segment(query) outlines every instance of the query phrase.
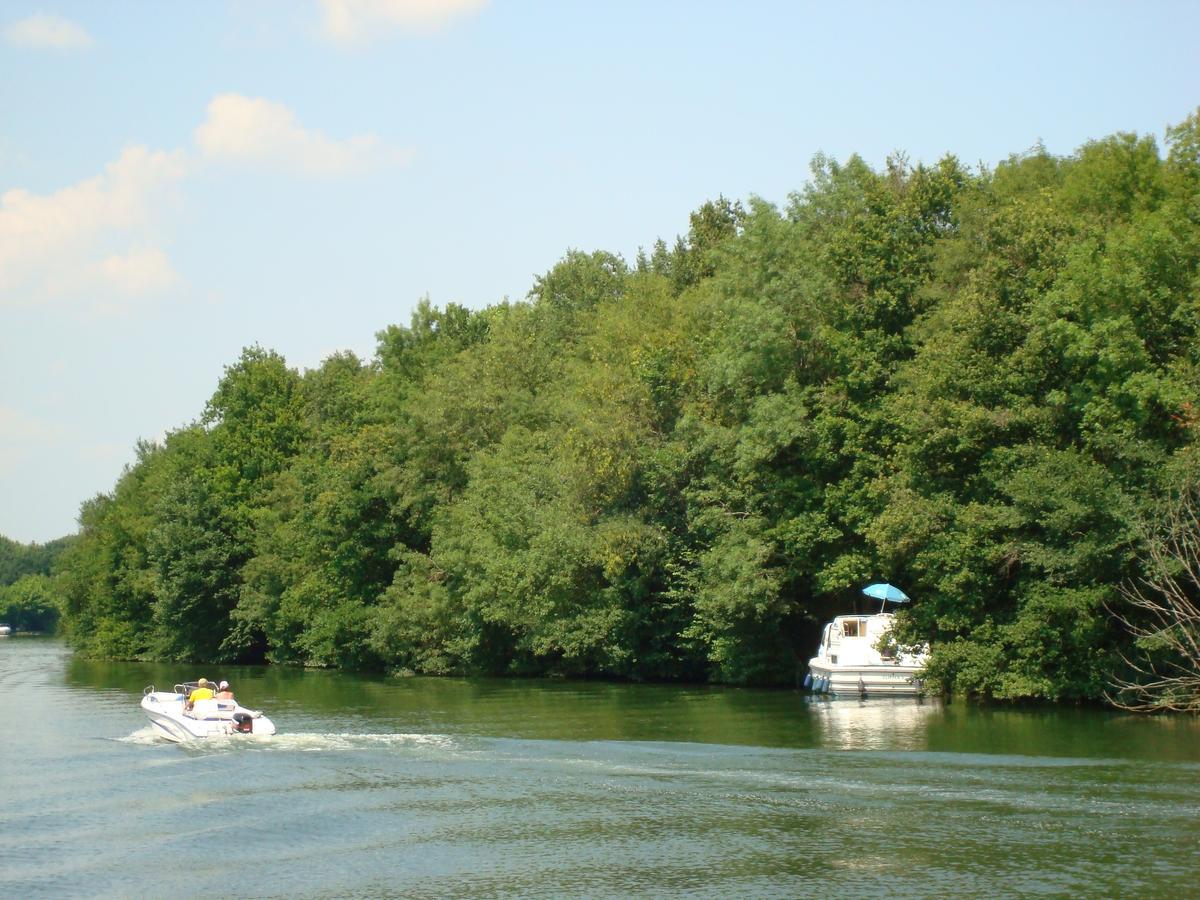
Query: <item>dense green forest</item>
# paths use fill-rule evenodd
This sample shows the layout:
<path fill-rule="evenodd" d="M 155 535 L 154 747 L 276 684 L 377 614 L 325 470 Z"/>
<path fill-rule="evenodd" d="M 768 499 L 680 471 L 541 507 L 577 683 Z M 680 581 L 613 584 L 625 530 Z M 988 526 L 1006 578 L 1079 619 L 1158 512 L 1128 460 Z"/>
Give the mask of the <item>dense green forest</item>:
<path fill-rule="evenodd" d="M 43 544 L 22 544 L 0 535 L 0 623 L 22 631 L 52 632 L 56 628 L 60 610 L 58 596 L 50 576 L 57 559 L 72 541 L 73 537 L 65 537 Z"/>
<path fill-rule="evenodd" d="M 1058 158 L 1037 147 L 991 168 L 969 168 L 950 155 L 933 166 L 816 158 L 807 184 L 781 208 L 756 198 L 707 202 L 692 214 L 688 234 L 627 261 L 612 253 L 572 251 L 534 283 L 526 301 L 475 309 L 421 302 L 409 324 L 385 327 L 371 362 L 343 353 L 301 373 L 272 351 L 252 346 L 226 370 L 200 418 L 158 443 L 144 443 L 114 489 L 83 504 L 80 537 L 65 554 L 61 578 L 66 632 L 80 653 L 118 657 L 279 663 L 427 673 L 541 674 L 793 685 L 829 616 L 849 609 L 862 584 L 888 579 L 915 599 L 903 616 L 907 639 L 933 642 L 930 682 L 964 697 L 1096 700 L 1142 651 L 1130 627 L 1139 621 L 1119 588 L 1140 576 L 1160 505 L 1197 481 L 1200 373 L 1200 112 L 1169 131 L 1161 151 L 1154 138 L 1120 133 Z"/>

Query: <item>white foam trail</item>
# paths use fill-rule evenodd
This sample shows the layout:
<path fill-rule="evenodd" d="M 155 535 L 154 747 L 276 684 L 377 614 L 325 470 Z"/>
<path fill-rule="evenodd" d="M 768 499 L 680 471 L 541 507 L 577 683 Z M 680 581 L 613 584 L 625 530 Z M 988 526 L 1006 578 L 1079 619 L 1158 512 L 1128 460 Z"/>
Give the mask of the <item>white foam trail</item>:
<path fill-rule="evenodd" d="M 149 725 L 136 730 L 127 736 L 114 739 L 120 742 L 139 745 L 153 745 L 165 743 L 164 739 L 160 738 L 153 725 Z"/>
<path fill-rule="evenodd" d="M 216 735 L 188 742 L 187 747 L 222 749 L 240 747 L 308 752 L 387 748 L 430 748 L 444 751 L 458 749 L 458 743 L 448 735 L 413 733 L 287 733 L 271 735 Z M 147 746 L 168 744 L 153 726 L 147 726 L 115 740 L 125 743 Z"/>
<path fill-rule="evenodd" d="M 406 747 L 451 750 L 458 748 L 458 743 L 451 736 L 435 734 L 409 733 L 287 733 L 262 738 L 262 742 L 276 748 L 312 752 L 334 750 L 374 749 L 384 747 Z"/>

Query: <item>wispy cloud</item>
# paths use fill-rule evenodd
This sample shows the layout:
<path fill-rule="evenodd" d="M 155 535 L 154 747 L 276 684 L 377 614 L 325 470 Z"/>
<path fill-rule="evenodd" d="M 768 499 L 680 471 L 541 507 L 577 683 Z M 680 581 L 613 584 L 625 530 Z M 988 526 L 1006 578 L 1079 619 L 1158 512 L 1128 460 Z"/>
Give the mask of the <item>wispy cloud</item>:
<path fill-rule="evenodd" d="M 266 100 L 225 93 L 210 101 L 205 119 L 195 133 L 194 150 L 155 151 L 142 146 L 130 146 L 100 174 L 46 195 L 17 188 L 0 194 L 0 308 L 58 303 L 97 316 L 130 312 L 134 302 L 164 294 L 182 282 L 161 245 L 160 227 L 170 198 L 201 160 L 269 169 L 308 176 L 332 177 L 354 174 L 409 161 L 412 152 L 393 148 L 369 133 L 338 141 L 300 125 L 288 107 Z"/>
<path fill-rule="evenodd" d="M 202 155 L 209 159 L 279 168 L 304 175 L 339 176 L 368 170 L 383 164 L 406 162 L 412 152 L 389 148 L 374 135 L 366 134 L 342 140 L 331 139 L 319 131 L 303 128 L 286 106 L 260 98 L 251 98 L 235 94 L 216 96 L 209 104 L 207 118 L 195 133 L 196 143 Z"/>
<path fill-rule="evenodd" d="M 182 152 L 152 151 L 140 146 L 131 146 L 102 173 L 45 196 L 14 188 L 0 196 L 0 306 L 22 301 L 40 302 L 68 293 L 99 289 L 98 296 L 121 297 L 139 295 L 168 286 L 175 278 L 164 253 L 152 245 L 151 232 L 165 190 L 184 176 L 186 166 Z"/>
<path fill-rule="evenodd" d="M 122 294 L 133 296 L 154 293 L 170 288 L 179 279 L 164 251 L 153 247 L 138 247 L 123 255 L 112 255 L 98 264 L 98 275 Z"/>
<path fill-rule="evenodd" d="M 4 473 L 33 454 L 58 443 L 67 435 L 67 430 L 61 426 L 44 422 L 16 408 L 0 405 L 0 473 Z"/>
<path fill-rule="evenodd" d="M 392 28 L 412 33 L 427 34 L 443 29 L 456 20 L 478 12 L 488 4 L 488 0 L 320 0 L 323 12 L 322 31 L 327 38 L 344 46 L 364 42 Z"/>
<path fill-rule="evenodd" d="M 10 24 L 3 29 L 4 40 L 10 45 L 38 49 L 71 50 L 81 49 L 91 46 L 94 42 L 92 38 L 81 26 L 61 16 L 50 14 L 37 14 Z"/>

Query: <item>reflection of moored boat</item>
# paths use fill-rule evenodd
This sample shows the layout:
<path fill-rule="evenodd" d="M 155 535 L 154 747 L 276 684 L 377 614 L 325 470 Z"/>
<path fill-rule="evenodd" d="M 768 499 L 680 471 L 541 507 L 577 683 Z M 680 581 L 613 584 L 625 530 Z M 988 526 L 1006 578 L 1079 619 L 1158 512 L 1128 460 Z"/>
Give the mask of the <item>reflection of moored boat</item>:
<path fill-rule="evenodd" d="M 908 653 L 889 638 L 894 619 L 893 615 L 882 611 L 873 615 L 840 615 L 825 626 L 816 656 L 810 659 L 805 685 L 820 693 L 844 696 L 914 696 L 922 692 L 919 676 L 927 660 L 928 653 L 925 647 Z M 887 584 L 876 584 L 864 589 L 864 593 L 885 602 L 904 602 L 909 599 L 899 589 Z"/>
<path fill-rule="evenodd" d="M 814 698 L 809 705 L 809 712 L 816 726 L 820 745 L 830 749 L 849 750 L 921 751 L 929 748 L 929 728 L 942 716 L 943 708 L 938 702 L 909 697 L 859 700 L 845 699 L 829 702 Z"/>
<path fill-rule="evenodd" d="M 186 698 L 196 684 L 179 684 L 170 692 L 155 691 L 153 684 L 146 688 L 140 705 L 147 714 L 159 735 L 174 742 L 183 742 L 215 736 L 248 734 L 269 735 L 276 733 L 274 723 L 260 712 L 243 708 L 235 700 L 204 699 L 195 701 L 190 709 L 186 708 Z"/>

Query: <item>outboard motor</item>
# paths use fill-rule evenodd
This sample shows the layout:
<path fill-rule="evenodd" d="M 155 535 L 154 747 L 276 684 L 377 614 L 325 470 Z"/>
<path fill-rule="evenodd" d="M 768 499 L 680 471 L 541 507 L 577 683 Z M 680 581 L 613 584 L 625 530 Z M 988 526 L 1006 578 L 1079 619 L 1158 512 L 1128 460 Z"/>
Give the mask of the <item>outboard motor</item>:
<path fill-rule="evenodd" d="M 240 733 L 252 733 L 253 729 L 253 718 L 249 713 L 243 712 L 235 712 L 233 715 L 233 726 L 234 730 Z"/>

